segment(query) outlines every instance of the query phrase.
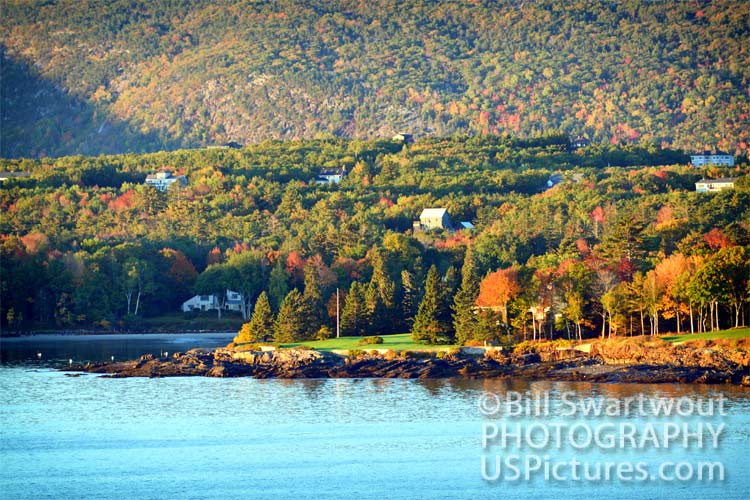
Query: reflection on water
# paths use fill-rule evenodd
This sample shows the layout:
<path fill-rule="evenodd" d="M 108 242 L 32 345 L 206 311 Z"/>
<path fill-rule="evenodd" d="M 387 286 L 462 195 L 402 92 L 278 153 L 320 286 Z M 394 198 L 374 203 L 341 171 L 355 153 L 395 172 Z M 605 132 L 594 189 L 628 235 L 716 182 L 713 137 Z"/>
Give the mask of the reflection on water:
<path fill-rule="evenodd" d="M 39 365 L 33 359 L 28 363 L 13 362 L 0 367 L 0 497 L 16 499 L 111 498 L 366 498 L 413 499 L 417 498 L 502 499 L 619 498 L 642 500 L 653 498 L 743 499 L 750 497 L 750 476 L 745 469 L 750 436 L 750 393 L 744 388 L 716 386 L 590 384 L 511 380 L 276 380 L 189 378 L 139 379 L 111 379 L 85 374 L 75 378 Z M 727 463 L 727 480 L 720 483 L 673 483 L 615 484 L 606 482 L 581 484 L 537 483 L 489 484 L 480 478 L 482 424 L 488 421 L 478 412 L 477 399 L 487 391 L 501 394 L 511 390 L 533 395 L 550 392 L 553 402 L 568 390 L 581 397 L 599 396 L 623 399 L 640 395 L 672 397 L 713 397 L 721 394 L 729 400 L 726 437 L 714 458 Z M 205 343 L 194 336 L 195 341 L 145 338 L 129 348 L 139 355 L 152 349 L 185 350 Z M 94 352 L 113 353 L 120 343 L 103 340 Z M 24 356 L 6 351 L 10 344 L 3 343 L 4 356 L 18 360 Z M 681 458 L 676 450 L 664 450 L 659 456 Z M 59 352 L 73 352 L 70 346 Z"/>
<path fill-rule="evenodd" d="M 140 334 L 118 335 L 41 335 L 12 338 L 0 338 L 0 363 L 5 364 L 30 364 L 34 366 L 55 366 L 65 364 L 70 360 L 77 363 L 108 361 L 113 358 L 118 361 L 133 359 L 149 353 L 156 355 L 184 351 L 196 347 L 204 347 L 209 348 L 228 345 L 234 335 L 230 333 L 211 334 Z"/>

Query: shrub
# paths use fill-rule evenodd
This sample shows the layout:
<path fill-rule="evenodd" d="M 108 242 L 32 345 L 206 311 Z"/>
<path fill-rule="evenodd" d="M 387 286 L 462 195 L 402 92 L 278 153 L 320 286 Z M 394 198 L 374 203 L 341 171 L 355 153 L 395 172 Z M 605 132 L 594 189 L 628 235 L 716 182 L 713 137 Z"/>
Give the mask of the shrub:
<path fill-rule="evenodd" d="M 315 340 L 326 340 L 332 338 L 333 334 L 333 332 L 326 326 L 321 326 L 321 327 L 315 335 Z"/>
<path fill-rule="evenodd" d="M 356 345 L 361 346 L 367 345 L 382 344 L 384 343 L 384 339 L 382 337 L 378 336 L 369 336 L 361 339 L 357 341 Z"/>
<path fill-rule="evenodd" d="M 358 349 L 350 349 L 348 352 L 349 357 L 354 358 L 362 357 L 366 354 L 364 350 Z"/>
<path fill-rule="evenodd" d="M 429 351 L 403 351 L 401 356 L 406 359 L 426 359 L 432 357 L 433 353 Z"/>
<path fill-rule="evenodd" d="M 385 359 L 391 360 L 396 358 L 399 357 L 399 353 L 397 351 L 391 350 L 387 350 L 386 352 L 381 355 Z"/>

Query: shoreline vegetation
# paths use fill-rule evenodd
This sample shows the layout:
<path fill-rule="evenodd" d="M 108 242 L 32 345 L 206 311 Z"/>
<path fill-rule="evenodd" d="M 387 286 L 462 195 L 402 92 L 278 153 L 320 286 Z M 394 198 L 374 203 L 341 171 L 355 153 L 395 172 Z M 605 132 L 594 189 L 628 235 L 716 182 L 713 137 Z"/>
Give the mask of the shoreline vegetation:
<path fill-rule="evenodd" d="M 274 378 L 296 379 L 319 378 L 514 378 L 617 383 L 680 383 L 750 385 L 750 328 L 685 338 L 678 336 L 652 337 L 648 336 L 599 339 L 580 342 L 566 340 L 522 342 L 513 346 L 467 347 L 445 346 L 411 346 L 417 349 L 392 349 L 395 345 L 410 346 L 404 335 L 384 336 L 383 343 L 358 346 L 350 339 L 338 339 L 340 348 L 350 345 L 351 349 L 334 349 L 334 342 L 314 349 L 307 346 L 279 347 L 259 344 L 213 349 L 194 349 L 167 357 L 159 357 L 149 354 L 132 361 L 71 366 L 63 371 L 96 373 L 113 378 L 187 376 Z"/>

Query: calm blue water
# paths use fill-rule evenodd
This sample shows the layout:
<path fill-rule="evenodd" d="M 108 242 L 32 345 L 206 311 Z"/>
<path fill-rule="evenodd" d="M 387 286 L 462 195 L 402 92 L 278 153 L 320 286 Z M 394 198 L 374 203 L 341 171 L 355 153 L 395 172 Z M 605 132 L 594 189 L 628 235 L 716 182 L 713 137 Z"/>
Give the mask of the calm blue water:
<path fill-rule="evenodd" d="M 611 385 L 510 381 L 311 380 L 307 381 L 189 378 L 151 379 L 108 379 L 90 375 L 69 377 L 34 359 L 20 360 L 28 345 L 2 342 L 3 358 L 8 360 L 0 368 L 0 497 L 10 499 L 132 498 L 137 499 L 282 498 L 475 498 L 703 498 L 742 499 L 750 497 L 750 475 L 746 459 L 750 448 L 750 392 L 738 388 L 686 386 Z M 557 409 L 564 391 L 586 398 L 601 396 L 622 399 L 643 394 L 650 396 L 701 398 L 725 396 L 729 416 L 697 419 L 726 425 L 718 450 L 642 450 L 632 453 L 591 450 L 575 454 L 595 460 L 697 461 L 703 458 L 722 462 L 726 468 L 725 481 L 659 481 L 634 484 L 608 481 L 560 482 L 539 480 L 491 483 L 481 477 L 482 424 L 505 422 L 549 422 L 555 418 L 488 419 L 478 412 L 478 397 L 488 391 L 502 394 L 509 390 L 551 394 L 552 406 Z M 571 455 L 571 450 L 543 450 L 553 461 Z M 193 337 L 181 350 L 217 341 Z M 150 337 L 142 340 L 147 352 L 162 341 Z M 630 421 L 641 427 L 648 419 L 630 417 L 608 421 Z M 64 359 L 66 355 L 47 346 L 49 359 Z M 592 425 L 607 419 L 578 419 Z M 97 353 L 116 349 L 97 345 Z"/>

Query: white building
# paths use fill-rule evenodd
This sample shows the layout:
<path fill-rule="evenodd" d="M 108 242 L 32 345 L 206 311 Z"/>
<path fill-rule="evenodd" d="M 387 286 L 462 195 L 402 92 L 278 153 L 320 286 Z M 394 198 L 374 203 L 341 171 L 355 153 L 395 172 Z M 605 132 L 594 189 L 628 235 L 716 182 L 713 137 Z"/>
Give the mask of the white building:
<path fill-rule="evenodd" d="M 338 184 L 346 176 L 347 172 L 345 167 L 338 168 L 326 168 L 322 169 L 314 181 L 318 184 Z"/>
<path fill-rule="evenodd" d="M 223 306 L 219 301 L 216 295 L 197 295 L 182 303 L 181 309 L 183 312 L 216 310 L 220 308 L 231 311 L 242 311 L 243 303 L 243 299 L 242 294 L 227 289 Z"/>
<path fill-rule="evenodd" d="M 721 178 L 717 179 L 702 179 L 696 183 L 696 192 L 717 192 L 726 189 L 734 187 L 734 183 L 736 180 L 736 178 Z"/>
<path fill-rule="evenodd" d="M 183 312 L 215 310 L 219 308 L 219 304 L 216 295 L 197 295 L 183 303 L 181 308 Z"/>
<path fill-rule="evenodd" d="M 160 192 L 166 192 L 172 184 L 179 182 L 181 186 L 187 186 L 187 179 L 183 176 L 173 176 L 171 172 L 159 172 L 155 174 L 149 174 L 146 178 L 145 183 L 152 186 Z"/>
<path fill-rule="evenodd" d="M 415 230 L 447 229 L 452 229 L 452 225 L 450 216 L 445 208 L 427 208 L 422 211 L 419 221 L 415 221 L 413 225 Z"/>
<path fill-rule="evenodd" d="M 691 164 L 696 167 L 701 167 L 710 165 L 717 166 L 734 166 L 734 156 L 727 153 L 721 152 L 714 153 L 704 152 L 706 153 L 691 155 Z"/>

